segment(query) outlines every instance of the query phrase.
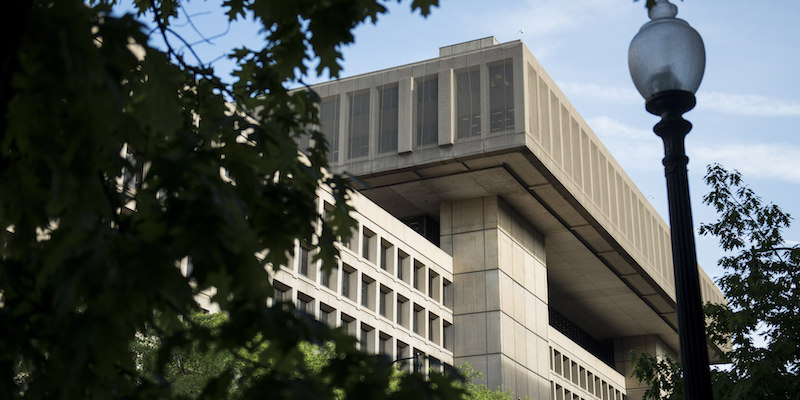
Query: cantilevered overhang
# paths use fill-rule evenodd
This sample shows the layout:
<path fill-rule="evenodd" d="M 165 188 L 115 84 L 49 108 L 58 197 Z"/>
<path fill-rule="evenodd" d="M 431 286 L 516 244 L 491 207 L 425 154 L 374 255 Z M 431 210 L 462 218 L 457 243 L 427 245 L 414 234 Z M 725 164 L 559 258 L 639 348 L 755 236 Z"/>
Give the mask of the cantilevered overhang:
<path fill-rule="evenodd" d="M 363 183 L 360 192 L 395 216 L 401 218 L 426 214 L 437 218 L 441 202 L 498 195 L 545 236 L 550 305 L 599 340 L 654 334 L 678 350 L 676 307 L 673 288 L 662 286 L 626 247 L 631 243 L 620 243 L 547 169 L 526 146 L 378 173 L 358 176 Z"/>

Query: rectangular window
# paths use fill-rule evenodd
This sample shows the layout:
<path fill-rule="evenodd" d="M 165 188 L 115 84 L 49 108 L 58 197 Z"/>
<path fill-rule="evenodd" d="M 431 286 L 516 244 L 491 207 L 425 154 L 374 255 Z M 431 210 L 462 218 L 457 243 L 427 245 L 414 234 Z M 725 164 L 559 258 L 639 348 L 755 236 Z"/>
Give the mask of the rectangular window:
<path fill-rule="evenodd" d="M 508 59 L 502 63 L 489 67 L 489 76 L 490 88 L 489 92 L 490 120 L 490 132 L 499 132 L 512 129 L 514 128 L 514 104 L 513 81 L 513 71 L 512 60 Z"/>
<path fill-rule="evenodd" d="M 395 356 L 397 360 L 401 360 L 398 363 L 399 369 L 402 370 L 408 371 L 411 364 L 408 359 L 410 356 L 410 349 L 409 345 L 399 340 L 396 340 L 396 354 Z"/>
<path fill-rule="evenodd" d="M 359 93 L 350 94 L 350 112 L 349 137 L 349 159 L 369 156 L 369 126 L 370 100 L 369 91 Z"/>
<path fill-rule="evenodd" d="M 380 290 L 379 312 L 381 316 L 391 319 L 393 317 L 392 313 L 394 302 L 393 294 L 392 290 L 385 286 L 381 285 Z"/>
<path fill-rule="evenodd" d="M 409 274 L 410 263 L 410 259 L 409 255 L 403 252 L 398 250 L 397 255 L 397 261 L 396 265 L 397 271 L 397 278 L 402 281 L 407 282 Z"/>
<path fill-rule="evenodd" d="M 324 303 L 320 302 L 320 309 L 319 320 L 324 323 L 330 327 L 335 327 L 335 318 L 336 310 L 330 306 Z"/>
<path fill-rule="evenodd" d="M 379 344 L 380 348 L 379 349 L 380 353 L 390 357 L 392 357 L 392 352 L 393 348 L 392 337 L 384 333 L 380 333 L 379 338 Z"/>
<path fill-rule="evenodd" d="M 442 301 L 445 306 L 452 309 L 454 300 L 453 287 L 452 283 L 444 278 L 442 287 L 443 291 L 443 297 Z"/>
<path fill-rule="evenodd" d="M 381 244 L 380 265 L 381 269 L 388 272 L 389 274 L 393 273 L 393 266 L 394 261 L 393 254 L 393 245 L 385 240 L 381 240 Z"/>
<path fill-rule="evenodd" d="M 356 301 L 355 297 L 358 292 L 355 286 L 357 284 L 356 277 L 355 269 L 350 266 L 346 264 L 342 264 L 342 274 L 341 291 L 341 295 L 353 301 Z"/>
<path fill-rule="evenodd" d="M 364 227 L 363 231 L 362 240 L 362 257 L 366 259 L 374 264 L 376 263 L 376 253 L 377 237 L 375 233 Z"/>
<path fill-rule="evenodd" d="M 301 244 L 300 251 L 300 255 L 299 260 L 298 271 L 301 275 L 308 276 L 309 274 L 309 265 L 311 261 L 310 252 L 308 248 Z"/>
<path fill-rule="evenodd" d="M 453 341 L 454 340 L 453 335 L 453 328 L 452 324 L 446 321 L 443 321 L 443 347 L 448 350 L 452 351 Z"/>
<path fill-rule="evenodd" d="M 329 153 L 330 161 L 335 163 L 339 161 L 339 126 L 340 104 L 339 96 L 327 98 L 322 100 L 320 114 L 320 130 L 324 133 L 329 145 Z"/>
<path fill-rule="evenodd" d="M 360 342 L 361 346 L 361 350 L 371 353 L 375 353 L 375 330 L 373 327 L 363 323 L 361 323 Z"/>
<path fill-rule="evenodd" d="M 379 144 L 379 153 L 396 152 L 398 147 L 398 86 L 379 88 L 379 113 L 378 128 L 379 134 L 378 138 Z"/>
<path fill-rule="evenodd" d="M 464 138 L 476 136 L 480 136 L 481 125 L 480 116 L 480 71 L 477 67 L 470 70 L 459 72 L 456 77 L 456 82 L 457 138 Z"/>
<path fill-rule="evenodd" d="M 419 290 L 424 292 L 425 278 L 425 268 L 424 264 L 420 263 L 421 262 L 415 260 L 414 264 L 413 279 L 413 285 L 415 289 Z"/>
<path fill-rule="evenodd" d="M 439 302 L 439 275 L 430 269 L 428 279 L 428 293 L 429 297 Z"/>
<path fill-rule="evenodd" d="M 279 305 L 285 310 L 290 309 L 291 305 L 291 288 L 283 283 L 277 281 L 273 281 L 274 292 L 273 295 L 273 305 Z"/>
<path fill-rule="evenodd" d="M 355 322 L 355 318 L 344 313 L 341 313 L 341 326 L 344 331 L 351 336 L 355 336 L 356 332 L 355 331 L 356 326 Z"/>
<path fill-rule="evenodd" d="M 416 146 L 423 146 L 438 143 L 438 76 L 415 79 L 416 101 Z"/>
<path fill-rule="evenodd" d="M 298 292 L 297 297 L 297 310 L 314 316 L 314 299 L 304 293 Z"/>
<path fill-rule="evenodd" d="M 420 305 L 414 304 L 413 331 L 417 334 L 424 337 L 425 332 L 424 327 L 425 329 L 425 311 Z"/>
<path fill-rule="evenodd" d="M 407 329 L 409 327 L 408 323 L 409 309 L 408 311 L 409 304 L 408 299 L 398 294 L 396 304 L 396 322 L 400 325 Z"/>
<path fill-rule="evenodd" d="M 374 280 L 367 276 L 362 274 L 361 291 L 361 305 L 374 311 L 374 306 L 375 302 L 374 297 Z"/>
<path fill-rule="evenodd" d="M 428 330 L 428 340 L 435 343 L 440 343 L 439 334 L 440 334 L 439 329 L 439 317 L 433 313 L 429 313 Z"/>

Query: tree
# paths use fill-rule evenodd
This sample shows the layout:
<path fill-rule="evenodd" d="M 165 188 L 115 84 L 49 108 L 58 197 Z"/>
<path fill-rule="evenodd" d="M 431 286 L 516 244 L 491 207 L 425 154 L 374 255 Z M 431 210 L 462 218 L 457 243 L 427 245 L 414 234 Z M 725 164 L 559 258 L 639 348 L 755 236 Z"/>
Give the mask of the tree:
<path fill-rule="evenodd" d="M 260 337 L 254 338 L 250 346 L 232 351 L 219 349 L 213 345 L 202 347 L 195 343 L 187 343 L 183 346 L 171 348 L 169 354 L 159 354 L 162 349 L 157 330 L 170 329 L 164 326 L 159 326 L 147 330 L 134 341 L 133 346 L 142 379 L 160 378 L 169 383 L 174 394 L 191 398 L 199 398 L 201 390 L 207 383 L 227 370 L 233 370 L 235 377 L 229 392 L 229 398 L 239 398 L 248 385 L 248 381 L 265 373 L 266 369 L 245 376 L 243 372 L 248 360 L 258 360 L 269 345 Z M 301 378 L 305 374 L 314 376 L 326 373 L 326 369 L 331 368 L 338 353 L 334 342 L 327 342 L 318 345 L 302 341 L 296 348 L 303 357 L 294 374 Z M 468 364 L 464 363 L 458 369 L 459 379 L 453 384 L 462 391 L 461 396 L 453 397 L 465 400 L 513 400 L 513 394 L 510 389 L 493 391 L 484 384 L 478 384 L 473 381 L 481 378 L 480 372 L 476 371 Z M 207 314 L 197 312 L 190 316 L 191 324 L 185 323 L 186 327 L 193 324 L 209 328 L 213 331 L 223 325 L 228 320 L 223 313 Z M 409 379 L 409 373 L 393 367 L 386 392 L 393 393 L 403 390 L 402 382 Z M 166 357 L 165 373 L 158 373 L 158 356 Z M 332 387 L 333 398 L 340 399 L 344 397 L 344 391 L 338 387 Z"/>
<path fill-rule="evenodd" d="M 226 360 L 200 391 L 200 398 L 226 397 L 236 383 L 245 398 L 265 393 L 277 398 L 332 397 L 332 387 L 339 387 L 346 398 L 383 398 L 393 369 L 385 362 L 357 351 L 351 338 L 314 321 L 265 305 L 272 291 L 265 266 L 278 268 L 296 239 L 315 245 L 326 269 L 336 257 L 335 239 L 347 237 L 351 225 L 345 177 L 326 173 L 327 144 L 322 133 L 310 128 L 319 122 L 313 91 L 287 91 L 288 84 L 300 82 L 314 63 L 318 74 L 327 68 L 334 77 L 339 73 L 340 46 L 353 42 L 352 28 L 367 20 L 374 22 L 387 9 L 377 0 L 316 1 L 226 0 L 222 3 L 231 24 L 253 19 L 263 27 L 263 48 L 238 48 L 229 55 L 237 64 L 232 84 L 221 80 L 211 66 L 183 56 L 175 46 L 186 46 L 171 25 L 182 5 L 179 0 L 134 0 L 137 15 L 119 14 L 115 0 L 22 0 L 13 2 L 2 16 L 8 45 L 0 50 L 0 349 L 0 398 L 154 398 L 173 396 L 166 365 L 171 350 L 195 346 L 223 351 L 252 350 L 253 338 L 261 337 L 266 346 L 257 359 L 237 358 L 244 383 Z M 392 397 L 434 397 L 457 393 L 450 381 L 436 375 L 427 381 L 416 375 L 406 378 Z M 336 343 L 336 357 L 318 374 L 297 374 L 303 359 L 299 343 Z M 193 295 L 212 287 L 217 290 L 214 299 L 229 318 L 215 329 L 188 318 L 198 309 Z M 131 342 L 150 328 L 159 344 L 153 375 L 141 380 Z M 323 219 L 316 211 L 315 191 L 320 184 L 332 188 L 336 208 Z M 413 0 L 410 7 L 426 15 L 437 0 Z M 298 158 L 298 143 L 312 139 L 305 161 Z M 164 49 L 150 46 L 151 35 L 162 38 Z M 178 263 L 191 264 L 191 274 L 181 274 Z M 139 19 L 150 18 L 155 30 L 147 30 Z"/>
<path fill-rule="evenodd" d="M 729 350 L 717 352 L 719 357 L 726 365 L 712 371 L 712 383 L 716 399 L 750 399 L 755 398 L 778 399 L 800 398 L 800 246 L 787 244 L 781 232 L 790 226 L 791 217 L 774 204 L 766 204 L 749 188 L 743 184 L 741 175 L 736 171 L 730 172 L 718 165 L 710 165 L 704 181 L 711 186 L 711 192 L 703 198 L 704 202 L 714 207 L 720 216 L 716 222 L 701 225 L 700 234 L 717 236 L 721 246 L 728 254 L 719 261 L 726 273 L 716 282 L 728 300 L 729 304 L 707 304 L 704 309 L 710 321 L 707 328 L 709 340 L 715 343 L 730 343 Z M 673 399 L 683 398 L 679 384 L 680 368 L 673 360 L 658 360 L 651 356 L 644 356 L 636 364 L 636 373 L 639 378 L 651 385 L 650 398 L 657 398 L 662 393 Z"/>

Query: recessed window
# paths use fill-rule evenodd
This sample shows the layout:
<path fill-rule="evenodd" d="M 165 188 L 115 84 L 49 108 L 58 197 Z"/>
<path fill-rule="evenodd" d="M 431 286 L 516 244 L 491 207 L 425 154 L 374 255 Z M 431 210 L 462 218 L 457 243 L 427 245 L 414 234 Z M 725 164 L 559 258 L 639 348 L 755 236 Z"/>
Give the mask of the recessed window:
<path fill-rule="evenodd" d="M 380 315 L 391 320 L 393 316 L 394 298 L 392 290 L 385 286 L 381 285 L 380 288 L 379 306 L 378 307 Z"/>
<path fill-rule="evenodd" d="M 298 273 L 311 279 L 315 279 L 316 269 L 316 263 L 313 259 L 312 251 L 309 245 L 302 243 L 300 247 L 300 253 L 298 265 Z"/>
<path fill-rule="evenodd" d="M 428 330 L 428 340 L 439 345 L 440 341 L 440 331 L 439 322 L 440 320 L 438 316 L 432 313 L 429 313 Z"/>
<path fill-rule="evenodd" d="M 335 327 L 336 315 L 336 310 L 332 307 L 324 303 L 320 302 L 320 307 L 319 320 L 324 323 L 330 327 Z"/>
<path fill-rule="evenodd" d="M 349 137 L 349 159 L 369 156 L 369 128 L 370 98 L 369 91 L 365 91 L 360 93 L 350 94 L 350 112 Z"/>
<path fill-rule="evenodd" d="M 442 301 L 445 306 L 452 309 L 454 300 L 453 285 L 449 280 L 443 279 L 442 287 L 442 291 L 443 297 Z"/>
<path fill-rule="evenodd" d="M 375 353 L 375 329 L 371 326 L 361 322 L 360 339 L 361 350 L 371 353 Z"/>
<path fill-rule="evenodd" d="M 274 292 L 273 295 L 273 305 L 279 305 L 285 310 L 290 309 L 292 305 L 291 292 L 291 288 L 287 285 L 286 285 L 276 280 L 273 283 Z"/>
<path fill-rule="evenodd" d="M 416 101 L 415 105 L 416 109 L 416 146 L 423 146 L 438 143 L 438 76 L 430 76 L 432 77 L 418 78 L 415 81 Z"/>
<path fill-rule="evenodd" d="M 376 234 L 365 227 L 363 230 L 362 239 L 362 257 L 375 264 L 377 260 L 376 261 L 376 256 L 377 238 Z"/>
<path fill-rule="evenodd" d="M 411 259 L 409 255 L 402 251 L 398 250 L 397 255 L 397 261 L 396 266 L 397 278 L 407 283 L 410 275 L 410 263 Z"/>
<path fill-rule="evenodd" d="M 411 356 L 410 351 L 410 346 L 404 342 L 400 340 L 396 340 L 396 354 L 395 356 L 398 361 L 398 369 L 408 371 L 410 368 L 411 363 L 410 363 L 408 358 Z"/>
<path fill-rule="evenodd" d="M 490 132 L 499 132 L 512 129 L 514 128 L 514 103 L 513 80 L 513 71 L 512 60 L 508 59 L 501 63 L 489 67 L 489 80 Z"/>
<path fill-rule="evenodd" d="M 398 294 L 396 303 L 396 323 L 402 326 L 407 329 L 409 328 L 410 303 L 408 299 Z"/>
<path fill-rule="evenodd" d="M 356 327 L 355 318 L 344 313 L 341 313 L 341 326 L 344 331 L 351 336 L 355 336 L 356 332 Z"/>
<path fill-rule="evenodd" d="M 361 293 L 360 300 L 362 306 L 371 310 L 374 310 L 375 300 L 375 280 L 366 275 L 362 274 L 361 289 Z"/>
<path fill-rule="evenodd" d="M 437 301 L 441 300 L 440 299 L 440 294 L 439 287 L 440 277 L 437 273 L 432 270 L 430 270 L 428 274 L 428 293 L 429 297 Z"/>
<path fill-rule="evenodd" d="M 442 340 L 443 342 L 442 346 L 446 349 L 452 351 L 453 347 L 453 325 L 447 321 L 443 321 L 443 331 Z"/>
<path fill-rule="evenodd" d="M 389 242 L 381 239 L 380 254 L 380 267 L 389 274 L 393 274 L 394 262 L 394 256 L 393 252 L 394 246 Z"/>
<path fill-rule="evenodd" d="M 381 332 L 379 336 L 379 352 L 391 358 L 393 354 L 393 338 L 385 333 Z"/>
<path fill-rule="evenodd" d="M 413 284 L 414 288 L 423 292 L 424 292 L 425 280 L 425 265 L 415 259 L 414 263 L 413 280 Z"/>
<path fill-rule="evenodd" d="M 424 308 L 416 303 L 414 306 L 413 329 L 414 333 L 424 337 L 426 332 L 425 333 L 426 314 Z"/>
<path fill-rule="evenodd" d="M 313 316 L 314 314 L 314 299 L 304 293 L 298 292 L 297 297 L 297 310 Z"/>
<path fill-rule="evenodd" d="M 398 85 L 384 87 L 379 89 L 379 96 L 378 141 L 379 153 L 383 153 L 396 152 L 398 147 Z"/>
<path fill-rule="evenodd" d="M 480 71 L 477 66 L 468 70 L 459 72 L 456 76 L 456 100 L 457 124 L 456 129 L 458 138 L 466 138 L 476 136 L 480 136 L 481 131 L 480 110 Z"/>
<path fill-rule="evenodd" d="M 333 96 L 322 100 L 320 107 L 320 130 L 324 133 L 329 145 L 329 156 L 331 162 L 339 162 L 339 127 L 340 105 L 339 96 Z"/>
<path fill-rule="evenodd" d="M 342 264 L 341 295 L 353 301 L 356 301 L 357 288 L 356 285 L 357 284 L 356 277 L 357 274 L 354 268 L 346 264 Z"/>

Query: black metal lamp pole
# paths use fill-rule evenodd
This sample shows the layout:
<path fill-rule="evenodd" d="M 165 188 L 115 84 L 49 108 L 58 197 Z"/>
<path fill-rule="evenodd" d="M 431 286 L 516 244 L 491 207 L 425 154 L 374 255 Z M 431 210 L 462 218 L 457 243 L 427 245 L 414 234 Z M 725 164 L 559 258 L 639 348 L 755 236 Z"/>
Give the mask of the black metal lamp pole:
<path fill-rule="evenodd" d="M 684 142 L 685 137 L 691 129 L 691 123 L 682 118 L 682 114 L 695 106 L 695 95 L 689 91 L 672 90 L 659 93 L 646 102 L 646 108 L 650 113 L 661 116 L 662 120 L 654 126 L 654 132 L 663 139 L 665 154 L 663 161 L 666 179 L 670 221 L 673 262 L 675 281 L 681 357 L 684 373 L 684 389 L 687 399 L 712 399 L 710 380 L 708 353 L 697 263 L 687 175 L 688 158 L 685 153 Z"/>
<path fill-rule="evenodd" d="M 665 153 L 663 161 L 665 169 L 670 220 L 673 263 L 675 280 L 681 360 L 684 374 L 684 390 L 687 400 L 703 400 L 712 399 L 708 352 L 696 254 L 687 175 L 688 158 L 685 153 L 684 140 L 692 125 L 681 116 L 695 106 L 695 93 L 701 82 L 705 65 L 705 52 L 701 36 L 684 21 L 676 18 L 678 8 L 667 0 L 656 0 L 655 5 L 649 9 L 650 22 L 644 24 L 631 43 L 629 51 L 629 66 L 632 78 L 638 90 L 646 100 L 646 110 L 663 118 L 653 129 L 655 133 L 663 139 Z"/>

